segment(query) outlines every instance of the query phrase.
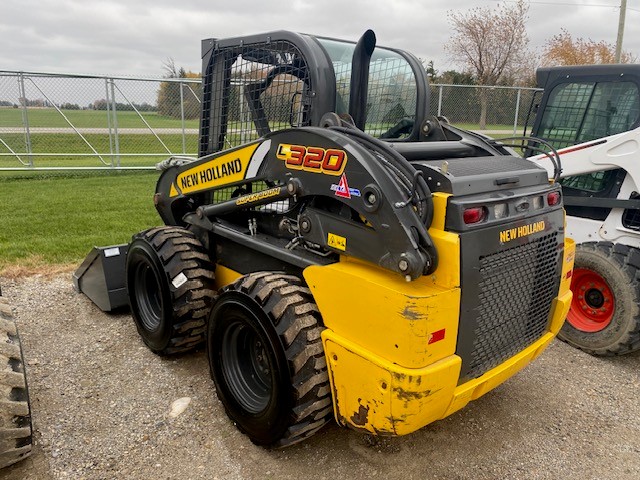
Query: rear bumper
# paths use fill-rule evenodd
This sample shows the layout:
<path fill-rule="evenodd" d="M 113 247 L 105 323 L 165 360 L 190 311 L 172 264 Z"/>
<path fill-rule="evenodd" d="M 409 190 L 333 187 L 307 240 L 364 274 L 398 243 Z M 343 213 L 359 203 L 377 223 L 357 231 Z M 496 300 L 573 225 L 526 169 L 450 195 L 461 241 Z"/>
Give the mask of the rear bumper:
<path fill-rule="evenodd" d="M 546 348 L 562 325 L 571 303 L 571 292 L 567 291 L 555 299 L 551 315 L 550 330 L 534 343 L 506 361 L 477 378 L 457 386 L 462 362 L 459 356 L 451 355 L 424 368 L 414 369 L 403 368 L 374 355 L 330 330 L 325 330 L 322 335 L 333 390 L 334 410 L 338 423 L 377 434 L 400 435 L 411 433 L 436 420 L 441 419 L 464 407 L 469 401 L 474 400 L 496 387 L 523 368 L 539 355 Z"/>
<path fill-rule="evenodd" d="M 471 401 L 476 399 L 495 388 L 522 369 L 541 354 L 555 337 L 564 322 L 571 303 L 572 295 L 570 291 L 554 300 L 553 314 L 551 321 L 551 330 L 533 344 L 493 369 L 476 379 L 471 380 L 459 386 L 455 390 L 451 401 L 441 419 L 461 409 Z"/>

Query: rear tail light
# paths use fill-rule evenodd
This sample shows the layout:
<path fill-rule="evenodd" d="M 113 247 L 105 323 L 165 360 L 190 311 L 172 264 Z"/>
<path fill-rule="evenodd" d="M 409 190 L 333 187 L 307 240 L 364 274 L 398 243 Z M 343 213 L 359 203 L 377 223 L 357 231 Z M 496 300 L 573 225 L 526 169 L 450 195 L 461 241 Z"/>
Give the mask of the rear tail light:
<path fill-rule="evenodd" d="M 553 206 L 557 205 L 560 201 L 561 195 L 560 197 L 560 192 L 554 191 L 555 192 L 550 192 L 547 196 L 547 202 L 549 206 Z"/>
<path fill-rule="evenodd" d="M 471 224 L 478 223 L 484 220 L 487 216 L 485 207 L 471 207 L 473 208 L 468 208 L 464 210 L 463 215 L 463 220 L 465 224 Z"/>

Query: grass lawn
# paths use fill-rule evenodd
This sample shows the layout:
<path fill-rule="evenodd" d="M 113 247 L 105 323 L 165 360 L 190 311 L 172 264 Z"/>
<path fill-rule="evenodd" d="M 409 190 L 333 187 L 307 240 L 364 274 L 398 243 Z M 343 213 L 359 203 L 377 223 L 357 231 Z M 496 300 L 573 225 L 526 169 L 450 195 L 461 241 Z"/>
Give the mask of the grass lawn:
<path fill-rule="evenodd" d="M 92 247 L 124 243 L 136 232 L 162 223 L 154 207 L 152 198 L 159 172 L 108 172 L 99 174 L 34 175 L 29 177 L 0 177 L 0 273 L 9 267 L 16 266 L 37 268 L 48 265 L 78 265 Z"/>
<path fill-rule="evenodd" d="M 76 128 L 108 128 L 107 111 L 86 110 L 63 110 L 63 112 Z M 37 128 L 43 127 L 50 128 L 69 128 L 68 124 L 60 114 L 53 108 L 28 108 L 28 118 L 30 127 Z M 143 116 L 152 128 L 182 128 L 181 119 L 162 116 L 154 112 L 142 112 Z M 0 128 L 7 127 L 22 127 L 22 110 L 13 108 L 0 108 Z M 118 128 L 145 128 L 144 123 L 135 111 L 117 111 Z M 487 124 L 487 130 L 513 130 L 513 123 L 509 124 Z M 456 126 L 466 129 L 477 130 L 479 127 L 477 123 L 462 123 L 452 122 Z M 199 119 L 185 120 L 185 128 L 192 129 L 199 129 Z M 272 129 L 289 127 L 288 123 L 272 124 Z M 232 121 L 228 128 L 240 128 L 240 124 Z M 517 126 L 517 132 L 522 131 L 522 126 Z"/>
<path fill-rule="evenodd" d="M 31 142 L 35 167 L 103 166 L 102 164 L 82 138 L 75 134 L 41 133 L 31 135 Z M 120 160 L 121 166 L 151 166 L 169 156 L 169 154 L 156 137 L 150 134 L 119 134 L 119 151 L 123 154 L 141 154 L 132 157 L 123 155 Z M 108 134 L 84 134 L 85 138 L 102 157 L 106 163 L 112 162 Z M 27 162 L 23 134 L 2 134 L 2 139 L 15 152 L 19 154 L 23 162 Z M 183 147 L 181 134 L 164 134 L 159 137 L 172 153 L 181 153 Z M 14 155 L 2 155 L 0 159 L 0 167 L 21 167 L 19 162 Z M 196 134 L 186 136 L 186 153 L 196 154 L 198 147 L 197 142 L 198 138 Z M 37 156 L 38 152 L 50 154 L 61 153 L 87 154 L 87 156 Z M 8 149 L 0 142 L 0 153 L 11 153 Z M 162 154 L 158 156 L 145 156 L 145 154 Z"/>
<path fill-rule="evenodd" d="M 486 130 L 490 130 L 494 131 L 497 130 L 504 131 L 511 134 L 513 131 L 513 124 L 509 125 L 503 124 L 487 124 Z M 479 125 L 476 123 L 457 123 L 453 122 L 452 125 L 459 128 L 467 130 L 479 130 Z M 516 135 L 521 135 L 524 127 L 522 125 L 518 125 L 516 129 Z"/>
<path fill-rule="evenodd" d="M 100 167 L 105 166 L 80 136 L 74 133 L 45 133 L 32 131 L 30 137 L 34 166 L 39 167 Z M 131 128 L 146 129 L 145 125 L 135 112 L 123 111 L 118 113 L 118 126 L 120 130 L 118 137 L 121 166 L 151 166 L 170 154 L 162 144 L 152 133 L 136 134 L 127 133 L 124 129 Z M 22 161 L 28 163 L 24 133 L 0 133 L 0 168 L 21 167 L 21 163 L 10 152 L 16 152 Z M 76 128 L 107 128 L 107 112 L 88 110 L 65 110 L 64 112 Z M 29 125 L 33 128 L 43 127 L 50 128 L 70 128 L 62 117 L 55 109 L 39 109 L 33 108 L 28 110 Z M 108 164 L 117 162 L 116 157 L 111 158 L 110 152 L 115 151 L 115 144 L 110 145 L 109 134 L 105 133 L 88 133 L 82 134 L 92 147 L 102 156 L 102 160 Z M 155 112 L 144 112 L 144 118 L 153 129 L 171 128 L 181 129 L 181 120 L 157 115 Z M 0 128 L 22 128 L 22 109 L 0 108 Z M 158 136 L 171 152 L 178 154 L 183 153 L 183 139 L 180 133 L 165 134 L 158 130 Z M 185 152 L 193 154 L 198 150 L 198 134 L 189 132 L 185 137 Z M 85 154 L 88 156 L 37 156 L 38 153 L 52 154 L 59 153 Z M 185 127 L 189 129 L 198 129 L 199 119 L 185 121 Z M 158 156 L 145 156 L 145 154 L 162 154 Z M 129 154 L 141 154 L 133 156 Z"/>
<path fill-rule="evenodd" d="M 62 110 L 65 115 L 76 128 L 108 128 L 107 111 L 93 110 Z M 45 127 L 50 128 L 69 128 L 68 124 L 55 108 L 28 108 L 28 118 L 29 126 L 35 128 Z M 152 128 L 182 128 L 182 119 L 162 116 L 154 112 L 140 112 Z M 0 128 L 7 127 L 22 127 L 22 108 L 0 108 Z M 144 123 L 135 111 L 117 111 L 118 128 L 145 128 Z M 185 120 L 185 128 L 198 128 L 200 119 Z"/>

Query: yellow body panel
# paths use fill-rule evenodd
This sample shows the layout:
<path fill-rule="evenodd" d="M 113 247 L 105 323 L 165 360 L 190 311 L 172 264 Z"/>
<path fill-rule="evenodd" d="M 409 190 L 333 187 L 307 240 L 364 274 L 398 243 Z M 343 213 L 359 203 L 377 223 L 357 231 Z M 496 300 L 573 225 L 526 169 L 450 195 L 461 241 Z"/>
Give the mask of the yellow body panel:
<path fill-rule="evenodd" d="M 470 401 L 478 398 L 499 385 L 522 369 L 542 352 L 556 335 L 550 331 L 530 346 L 478 378 L 457 386 L 461 364 L 460 356 L 453 354 L 423 368 L 407 369 L 377 356 L 329 330 L 324 330 L 322 335 L 333 393 L 335 419 L 341 424 L 379 434 L 403 435 L 413 432 L 436 420 L 441 419 L 461 409 Z M 556 300 L 551 316 L 551 324 L 562 323 L 571 302 L 571 291 Z"/>
<path fill-rule="evenodd" d="M 338 336 L 330 330 L 324 330 L 322 335 L 325 352 L 330 366 L 329 370 L 335 398 L 339 399 L 339 408 L 335 410 L 336 420 L 342 425 L 348 425 L 375 433 L 399 435 L 408 433 L 441 417 L 448 406 L 455 389 L 461 366 L 461 357 L 452 355 L 425 368 L 417 369 L 402 368 L 363 349 L 356 344 Z"/>
<path fill-rule="evenodd" d="M 304 276 L 322 315 L 324 325 L 338 336 L 350 340 L 374 355 L 406 368 L 420 368 L 453 354 L 456 346 L 460 299 L 460 288 L 444 288 L 436 285 L 430 277 L 422 277 L 412 282 L 406 282 L 402 276 L 363 262 L 345 257 L 339 262 L 325 266 L 312 266 L 305 269 Z"/>
<path fill-rule="evenodd" d="M 239 273 L 222 265 L 216 264 L 215 271 L 215 278 L 216 288 L 219 289 L 225 286 L 234 282 L 243 275 Z"/>
<path fill-rule="evenodd" d="M 564 244 L 564 253 L 562 274 L 558 298 L 554 300 L 553 308 L 558 308 L 555 303 L 561 301 L 565 309 L 564 314 L 558 317 L 554 317 L 550 323 L 550 331 L 555 335 L 557 334 L 563 325 L 569 310 L 572 298 L 572 293 L 570 289 L 572 275 L 575 256 L 576 244 L 574 240 L 568 237 L 565 237 Z"/>
<path fill-rule="evenodd" d="M 446 260 L 432 275 L 407 284 L 400 276 L 362 262 L 344 258 L 337 264 L 306 268 L 304 275 L 318 305 L 326 327 L 322 335 L 333 395 L 335 417 L 340 424 L 379 434 L 401 435 L 410 433 L 434 421 L 452 414 L 499 385 L 526 366 L 546 348 L 562 325 L 571 304 L 572 294 L 569 288 L 575 249 L 574 241 L 565 238 L 562 278 L 557 298 L 552 303 L 548 332 L 530 346 L 479 377 L 458 385 L 462 360 L 455 354 L 459 313 L 460 289 L 455 286 L 460 265 L 448 259 L 459 258 L 457 235 L 430 230 L 439 251 Z M 443 330 L 445 335 L 431 344 L 430 339 Z"/>
<path fill-rule="evenodd" d="M 446 217 L 446 210 L 448 198 L 452 195 L 445 193 L 440 192 L 436 192 L 432 194 L 433 200 L 433 205 L 434 209 L 433 218 L 431 225 L 431 230 L 437 230 L 444 231 L 445 227 L 444 225 Z"/>

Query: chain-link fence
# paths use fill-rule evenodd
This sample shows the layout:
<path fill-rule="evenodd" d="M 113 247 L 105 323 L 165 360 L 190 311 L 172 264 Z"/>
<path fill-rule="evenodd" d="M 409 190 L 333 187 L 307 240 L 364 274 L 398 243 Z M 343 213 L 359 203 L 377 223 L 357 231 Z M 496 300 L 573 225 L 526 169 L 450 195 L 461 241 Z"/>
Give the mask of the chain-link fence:
<path fill-rule="evenodd" d="M 525 125 L 531 125 L 533 118 L 529 118 L 534 99 L 538 99 L 541 89 L 518 87 L 458 85 L 443 85 L 436 84 L 431 85 L 430 112 L 447 117 L 450 123 L 467 129 L 484 131 L 489 134 L 523 134 Z"/>
<path fill-rule="evenodd" d="M 197 156 L 201 89 L 201 79 L 161 79 L 52 74 L 31 72 L 0 71 L 0 170 L 61 169 L 151 169 L 158 161 L 171 155 Z M 483 130 L 490 134 L 521 134 L 536 89 L 500 87 L 483 87 L 460 85 L 431 85 L 430 113 L 446 116 L 451 123 L 472 130 Z M 243 94 L 243 81 L 234 79 L 228 114 L 230 119 L 240 122 L 248 119 L 249 109 Z M 265 110 L 276 124 L 288 124 L 291 120 L 290 105 L 284 107 L 277 103 L 265 105 Z M 248 135 L 246 141 L 251 140 L 256 135 Z"/>
<path fill-rule="evenodd" d="M 196 154 L 197 146 L 201 83 L 199 79 L 153 79 L 43 74 L 45 73 L 0 72 L 0 169 L 139 168 L 152 168 L 157 161 L 172 154 Z"/>

